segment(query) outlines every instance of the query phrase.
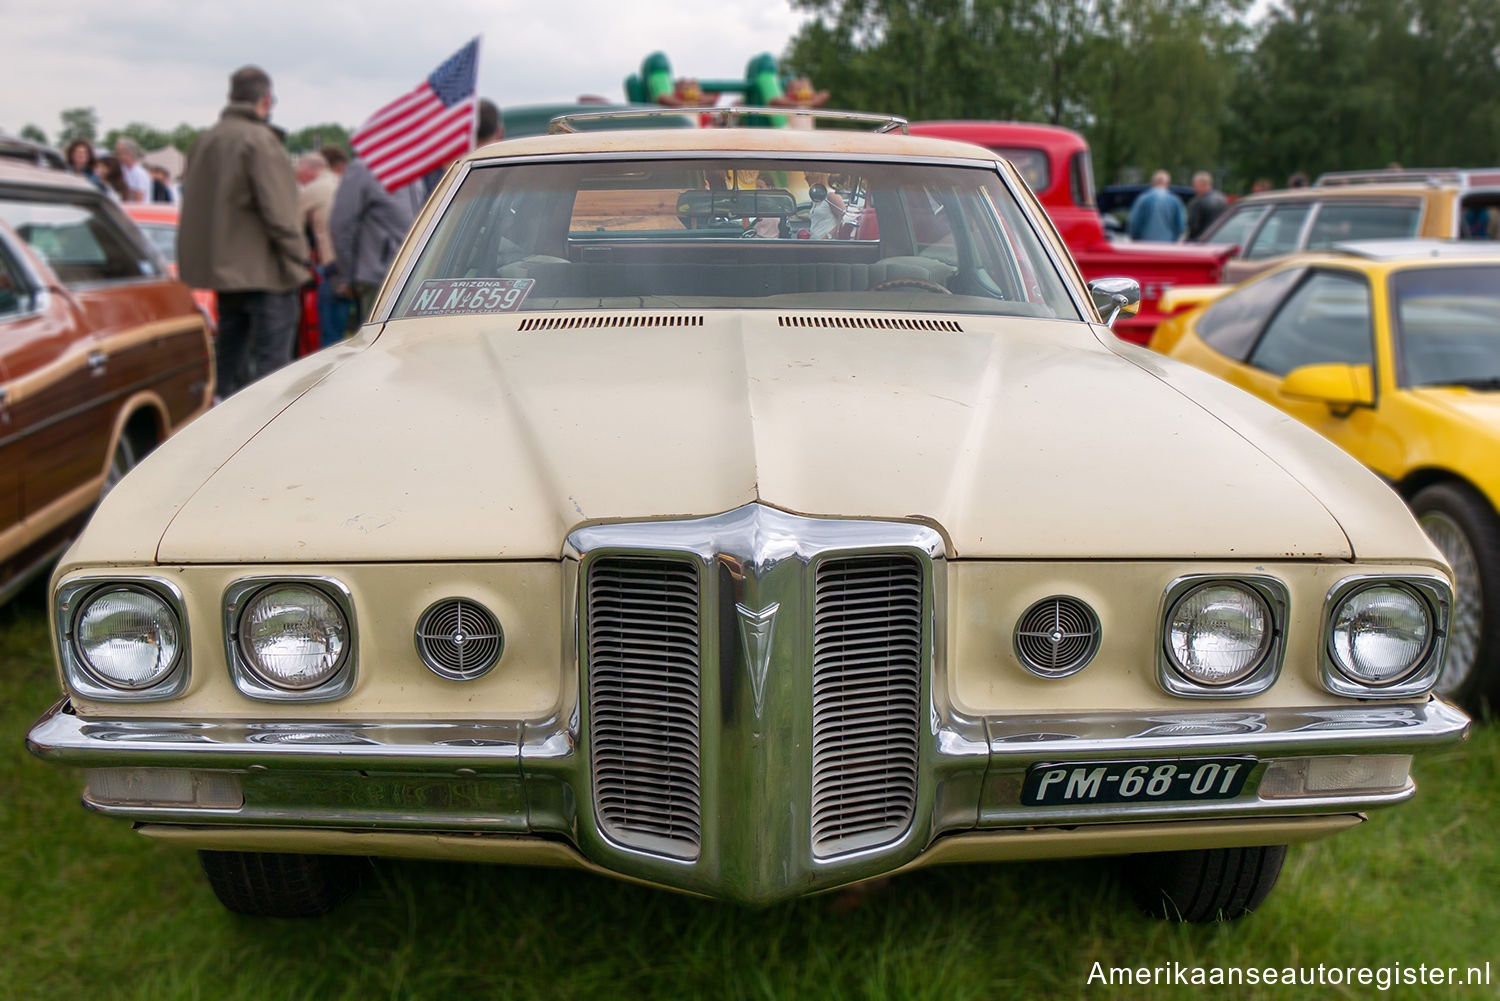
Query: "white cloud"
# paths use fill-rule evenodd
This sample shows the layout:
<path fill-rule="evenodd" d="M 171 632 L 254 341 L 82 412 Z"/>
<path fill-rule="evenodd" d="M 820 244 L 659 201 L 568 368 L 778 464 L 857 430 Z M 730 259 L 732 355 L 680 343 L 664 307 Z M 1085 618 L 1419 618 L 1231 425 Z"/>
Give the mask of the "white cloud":
<path fill-rule="evenodd" d="M 474 35 L 482 35 L 479 93 L 503 105 L 565 101 L 590 93 L 623 100 L 623 81 L 652 51 L 665 51 L 678 75 L 706 78 L 740 78 L 749 59 L 764 51 L 779 56 L 803 19 L 785 0 L 723 0 L 703 9 L 661 0 L 405 0 L 324 0 L 52 0 L 0 0 L 0 22 L 5 25 L 4 59 L 0 59 L 0 130 L 14 132 L 30 122 L 54 136 L 62 108 L 93 106 L 105 131 L 136 120 L 169 129 L 180 122 L 210 125 L 222 107 L 230 71 L 250 62 L 272 74 L 278 98 L 275 120 L 290 129 L 332 120 L 353 127 L 382 104 L 409 89 Z"/>

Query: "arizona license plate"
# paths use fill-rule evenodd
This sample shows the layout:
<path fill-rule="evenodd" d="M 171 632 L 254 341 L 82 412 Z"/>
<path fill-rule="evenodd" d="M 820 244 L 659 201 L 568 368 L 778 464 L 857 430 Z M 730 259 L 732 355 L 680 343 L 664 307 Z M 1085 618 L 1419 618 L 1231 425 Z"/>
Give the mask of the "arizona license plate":
<path fill-rule="evenodd" d="M 1254 758 L 1199 758 L 1187 759 L 1041 764 L 1031 766 L 1027 772 L 1021 795 L 1021 804 L 1039 806 L 1131 803 L 1157 801 L 1206 800 L 1228 799 L 1239 795 L 1256 762 Z"/>

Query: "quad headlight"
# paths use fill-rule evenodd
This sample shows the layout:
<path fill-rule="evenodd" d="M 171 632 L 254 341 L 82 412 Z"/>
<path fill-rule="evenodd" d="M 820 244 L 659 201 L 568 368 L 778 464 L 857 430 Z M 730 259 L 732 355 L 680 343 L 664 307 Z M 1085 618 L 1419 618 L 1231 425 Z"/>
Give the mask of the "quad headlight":
<path fill-rule="evenodd" d="M 181 694 L 187 683 L 188 642 L 180 594 L 166 581 L 151 579 L 104 582 L 84 579 L 68 582 L 58 590 L 56 608 L 64 671 L 71 689 L 81 696 L 106 700 L 157 700 Z"/>
<path fill-rule="evenodd" d="M 1271 578 L 1234 579 L 1193 577 L 1176 581 L 1166 594 L 1159 679 L 1164 687 L 1175 694 L 1201 696 L 1242 696 L 1263 691 L 1273 683 L 1279 667 L 1281 626 L 1286 602 L 1284 586 Z"/>
<path fill-rule="evenodd" d="M 97 678 L 112 687 L 128 691 L 149 688 L 163 679 L 178 663 L 182 650 L 180 626 L 173 611 L 160 596 L 142 586 L 118 586 L 103 589 L 90 596 L 80 608 L 76 619 L 74 642 L 83 666 Z"/>
<path fill-rule="evenodd" d="M 343 696 L 352 686 L 353 613 L 348 593 L 334 581 L 323 579 L 251 580 L 236 582 L 225 596 L 226 644 L 236 685 L 248 696 L 270 700 L 323 700 Z"/>
<path fill-rule="evenodd" d="M 1437 631 L 1432 601 L 1414 588 L 1401 582 L 1376 580 L 1356 583 L 1335 593 L 1331 603 L 1327 641 L 1327 658 L 1338 672 L 1357 685 L 1384 689 L 1414 677 L 1432 657 Z"/>

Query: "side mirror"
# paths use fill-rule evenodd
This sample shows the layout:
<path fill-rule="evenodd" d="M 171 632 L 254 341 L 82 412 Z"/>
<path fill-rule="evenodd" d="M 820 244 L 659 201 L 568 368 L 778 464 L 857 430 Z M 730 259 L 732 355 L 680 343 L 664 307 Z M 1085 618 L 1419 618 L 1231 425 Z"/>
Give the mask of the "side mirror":
<path fill-rule="evenodd" d="M 1120 315 L 1133 316 L 1138 312 L 1141 298 L 1141 290 L 1139 282 L 1132 278 L 1118 277 L 1106 277 L 1092 280 L 1087 284 L 1093 301 L 1105 325 L 1110 327 Z"/>
<path fill-rule="evenodd" d="M 1280 395 L 1296 399 L 1324 402 L 1337 416 L 1344 416 L 1356 406 L 1371 406 L 1374 402 L 1372 369 L 1370 365 L 1318 364 L 1296 368 L 1286 375 L 1279 386 Z"/>

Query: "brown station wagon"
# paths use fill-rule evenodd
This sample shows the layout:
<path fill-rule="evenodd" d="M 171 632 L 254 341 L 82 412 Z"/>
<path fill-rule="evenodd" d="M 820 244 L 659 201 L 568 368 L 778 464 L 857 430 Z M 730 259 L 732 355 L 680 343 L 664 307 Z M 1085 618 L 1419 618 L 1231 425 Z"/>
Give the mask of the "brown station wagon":
<path fill-rule="evenodd" d="M 116 206 L 80 178 L 19 163 L 0 161 L 0 601 L 6 600 L 68 544 L 102 494 L 147 452 L 210 405 L 213 383 L 209 330 L 187 287 L 169 276 L 167 266 Z"/>
<path fill-rule="evenodd" d="M 1208 244 L 1236 244 L 1240 249 L 1224 268 L 1223 281 L 1236 284 L 1279 264 L 1297 252 L 1330 250 L 1335 244 L 1358 240 L 1422 237 L 1441 239 L 1494 239 L 1500 220 L 1500 168 L 1477 170 L 1382 170 L 1323 174 L 1312 187 L 1257 193 L 1240 198 L 1198 240 Z"/>

